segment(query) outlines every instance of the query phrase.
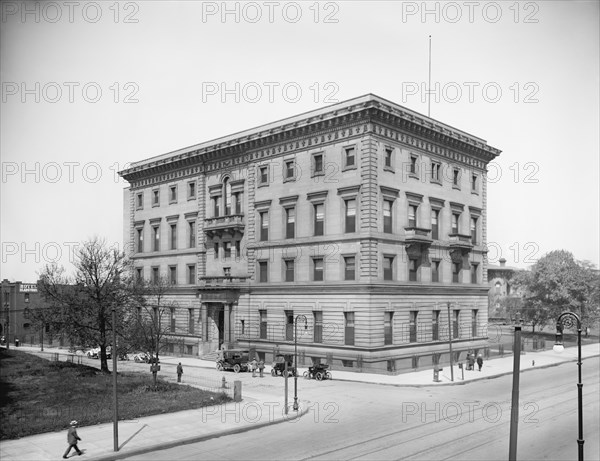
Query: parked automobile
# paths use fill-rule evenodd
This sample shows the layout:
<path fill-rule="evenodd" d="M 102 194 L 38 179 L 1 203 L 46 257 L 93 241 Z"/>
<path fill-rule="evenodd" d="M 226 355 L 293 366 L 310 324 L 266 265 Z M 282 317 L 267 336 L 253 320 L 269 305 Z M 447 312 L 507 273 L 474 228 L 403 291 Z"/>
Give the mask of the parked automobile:
<path fill-rule="evenodd" d="M 237 350 L 231 349 L 221 351 L 220 356 L 216 362 L 216 367 L 219 371 L 232 370 L 236 373 L 249 370 L 249 350 Z"/>
<path fill-rule="evenodd" d="M 86 356 L 89 358 L 99 359 L 100 357 L 100 349 L 101 348 L 98 347 L 90 349 L 86 352 Z M 107 359 L 111 359 L 111 348 L 109 345 L 106 350 L 106 353 Z"/>
<path fill-rule="evenodd" d="M 160 363 L 160 360 L 154 354 L 154 357 L 151 353 L 147 352 L 139 352 L 134 354 L 133 355 L 133 359 L 135 362 L 142 363 Z"/>
<path fill-rule="evenodd" d="M 303 373 L 303 377 L 306 379 L 311 379 L 315 378 L 316 380 L 320 381 L 324 379 L 332 379 L 332 374 L 328 371 L 329 365 L 327 364 L 316 364 L 316 365 L 309 367 L 308 370 Z"/>
<path fill-rule="evenodd" d="M 291 354 L 284 355 L 280 354 L 278 356 L 277 354 L 273 363 L 271 372 L 272 376 L 285 376 L 285 367 L 287 363 L 288 376 L 295 376 L 295 371 L 293 365 L 293 358 Z"/>

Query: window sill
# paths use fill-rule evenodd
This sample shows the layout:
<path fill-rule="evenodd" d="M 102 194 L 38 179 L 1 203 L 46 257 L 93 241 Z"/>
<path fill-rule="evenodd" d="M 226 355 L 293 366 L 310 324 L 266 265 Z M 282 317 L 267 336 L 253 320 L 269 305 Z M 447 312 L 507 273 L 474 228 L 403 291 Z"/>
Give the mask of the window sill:
<path fill-rule="evenodd" d="M 418 174 L 414 173 L 410 173 L 408 174 L 409 178 L 411 178 L 419 180 L 420 178 Z"/>
<path fill-rule="evenodd" d="M 395 173 L 395 169 L 391 166 L 384 165 L 384 171 L 389 171 L 387 172 Z"/>
<path fill-rule="evenodd" d="M 312 172 L 311 177 L 325 176 L 325 172 L 323 171 L 320 171 L 316 172 Z"/>
<path fill-rule="evenodd" d="M 260 188 L 264 187 L 268 187 L 269 185 L 269 183 L 267 182 L 263 183 L 259 183 L 257 187 Z"/>
<path fill-rule="evenodd" d="M 290 182 L 294 182 L 296 181 L 296 177 L 295 176 L 293 177 L 285 178 L 283 179 L 283 183 Z"/>
<path fill-rule="evenodd" d="M 442 186 L 442 182 L 441 181 L 437 179 L 431 178 L 430 181 L 431 184 L 435 184 L 441 186 Z"/>
<path fill-rule="evenodd" d="M 343 172 L 351 170 L 357 170 L 357 165 L 352 165 L 348 166 L 344 166 L 342 169 L 342 173 Z"/>
<path fill-rule="evenodd" d="M 453 184 L 452 187 L 452 189 L 457 190 L 459 190 L 460 192 L 461 188 L 459 185 Z"/>

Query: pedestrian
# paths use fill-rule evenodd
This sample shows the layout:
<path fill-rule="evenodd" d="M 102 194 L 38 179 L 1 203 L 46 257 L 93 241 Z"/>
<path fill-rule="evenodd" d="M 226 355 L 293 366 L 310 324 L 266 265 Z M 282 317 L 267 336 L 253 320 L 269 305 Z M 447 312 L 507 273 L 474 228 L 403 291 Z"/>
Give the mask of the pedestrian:
<path fill-rule="evenodd" d="M 259 374 L 260 378 L 264 378 L 263 373 L 265 366 L 264 360 L 261 359 L 258 363 Z"/>
<path fill-rule="evenodd" d="M 181 382 L 181 378 L 183 373 L 183 368 L 181 362 L 179 362 L 177 368 L 176 373 L 177 371 L 177 382 Z"/>
<path fill-rule="evenodd" d="M 479 354 L 477 358 L 478 371 L 482 371 L 481 370 L 483 363 L 483 359 L 481 354 Z"/>
<path fill-rule="evenodd" d="M 473 353 L 469 353 L 468 356 L 468 370 L 474 370 L 475 358 L 474 354 Z"/>
<path fill-rule="evenodd" d="M 590 328 L 588 327 L 586 327 L 585 332 L 585 337 L 588 337 L 590 332 Z"/>
<path fill-rule="evenodd" d="M 77 433 L 76 427 L 78 423 L 75 419 L 70 424 L 68 431 L 67 438 L 69 446 L 63 456 L 64 459 L 67 459 L 68 455 L 73 447 L 79 456 L 84 453 L 77 447 L 77 442 L 81 440 Z"/>
<path fill-rule="evenodd" d="M 252 377 L 256 377 L 257 363 L 256 359 L 254 359 L 251 361 Z"/>

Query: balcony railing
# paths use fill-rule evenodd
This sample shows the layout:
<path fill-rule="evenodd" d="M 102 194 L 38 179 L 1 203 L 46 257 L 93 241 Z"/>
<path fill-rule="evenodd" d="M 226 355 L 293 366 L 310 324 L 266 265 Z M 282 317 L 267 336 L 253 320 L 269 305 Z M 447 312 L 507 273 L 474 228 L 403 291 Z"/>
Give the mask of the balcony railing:
<path fill-rule="evenodd" d="M 200 277 L 201 283 L 205 286 L 213 286 L 217 287 L 222 286 L 229 286 L 243 284 L 251 277 L 248 276 L 206 276 Z"/>
<path fill-rule="evenodd" d="M 431 233 L 431 229 L 422 228 L 411 226 L 409 227 L 405 227 L 405 241 L 408 243 L 432 243 Z"/>
<path fill-rule="evenodd" d="M 209 239 L 215 237 L 213 236 L 222 237 L 226 234 L 233 236 L 237 233 L 242 234 L 244 233 L 245 223 L 244 215 L 240 214 L 234 214 L 236 215 L 220 216 L 221 217 L 206 218 L 204 224 L 204 231 Z"/>
<path fill-rule="evenodd" d="M 453 234 L 449 234 L 449 247 L 454 248 L 471 249 L 473 246 L 472 242 L 471 235 L 461 234 L 455 233 Z"/>

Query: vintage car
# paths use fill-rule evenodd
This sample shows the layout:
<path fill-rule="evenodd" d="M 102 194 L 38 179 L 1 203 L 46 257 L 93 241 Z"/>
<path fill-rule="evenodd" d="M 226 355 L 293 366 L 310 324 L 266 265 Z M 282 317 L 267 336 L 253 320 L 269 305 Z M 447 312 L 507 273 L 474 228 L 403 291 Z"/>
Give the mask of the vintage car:
<path fill-rule="evenodd" d="M 273 363 L 271 372 L 272 376 L 285 376 L 285 367 L 287 362 L 288 375 L 295 376 L 295 372 L 293 364 L 293 355 L 289 354 L 284 355 L 280 354 L 276 355 Z"/>
<path fill-rule="evenodd" d="M 219 371 L 232 370 L 237 373 L 241 371 L 249 371 L 249 350 L 244 350 L 231 349 L 220 351 L 220 355 L 216 362 L 216 367 Z"/>
<path fill-rule="evenodd" d="M 306 379 L 311 379 L 315 378 L 316 380 L 320 381 L 324 379 L 332 379 L 332 374 L 328 371 L 329 365 L 325 364 L 316 364 L 316 365 L 309 367 L 308 370 L 303 373 L 303 377 Z"/>

